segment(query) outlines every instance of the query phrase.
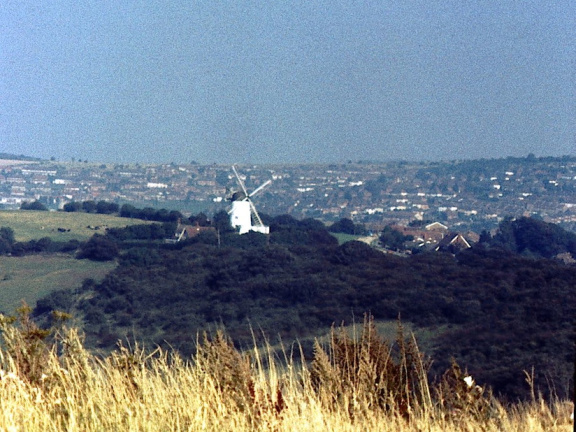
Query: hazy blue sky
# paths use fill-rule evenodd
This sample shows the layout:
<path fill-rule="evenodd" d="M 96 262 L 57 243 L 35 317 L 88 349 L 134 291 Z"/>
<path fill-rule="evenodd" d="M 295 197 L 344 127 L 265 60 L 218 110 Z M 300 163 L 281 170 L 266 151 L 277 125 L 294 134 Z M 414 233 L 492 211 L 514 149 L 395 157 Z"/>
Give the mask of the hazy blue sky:
<path fill-rule="evenodd" d="M 338 162 L 350 160 L 428 160 L 512 156 L 576 155 L 576 3 L 572 0 L 515 1 L 511 0 L 280 1 L 40 0 L 1 0 L 0 5 L 0 151 L 61 160 L 84 159 L 94 162 L 187 162 L 216 163 Z"/>

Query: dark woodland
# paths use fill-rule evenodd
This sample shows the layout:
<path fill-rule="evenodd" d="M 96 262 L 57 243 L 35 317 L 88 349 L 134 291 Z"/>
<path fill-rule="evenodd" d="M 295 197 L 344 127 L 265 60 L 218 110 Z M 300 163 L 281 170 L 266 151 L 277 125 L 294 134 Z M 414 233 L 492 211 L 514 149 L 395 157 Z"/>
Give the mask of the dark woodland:
<path fill-rule="evenodd" d="M 56 291 L 37 303 L 35 314 L 40 320 L 56 309 L 71 313 L 82 323 L 88 345 L 104 352 L 113 349 L 120 340 L 138 341 L 149 347 L 160 346 L 175 348 L 187 356 L 194 353 L 199 332 L 224 328 L 239 347 L 252 347 L 254 338 L 265 337 L 273 343 L 281 339 L 285 345 L 300 340 L 305 356 L 311 352 L 311 337 L 325 333 L 330 326 L 360 321 L 367 312 L 377 320 L 400 320 L 433 333 L 424 350 L 432 359 L 432 374 L 440 375 L 454 359 L 474 375 L 477 381 L 491 386 L 495 392 L 512 400 L 526 398 L 529 394 L 524 371 L 535 371 L 538 387 L 545 395 L 567 397 L 573 385 L 571 381 L 574 358 L 574 318 L 576 314 L 576 267 L 554 257 L 575 253 L 576 236 L 553 225 L 529 218 L 506 219 L 494 236 L 484 233 L 481 242 L 470 249 L 455 253 L 425 252 L 406 257 L 384 253 L 360 242 L 352 241 L 339 245 L 321 223 L 313 219 L 298 220 L 286 215 L 273 218 L 264 216 L 271 229 L 270 237 L 255 232 L 240 236 L 230 231 L 207 231 L 192 239 L 168 245 L 162 240 L 174 232 L 174 224 L 169 222 L 111 230 L 105 235 L 96 235 L 78 248 L 77 258 L 103 260 L 118 259 L 120 265 L 99 284 L 89 279 L 76 291 Z"/>

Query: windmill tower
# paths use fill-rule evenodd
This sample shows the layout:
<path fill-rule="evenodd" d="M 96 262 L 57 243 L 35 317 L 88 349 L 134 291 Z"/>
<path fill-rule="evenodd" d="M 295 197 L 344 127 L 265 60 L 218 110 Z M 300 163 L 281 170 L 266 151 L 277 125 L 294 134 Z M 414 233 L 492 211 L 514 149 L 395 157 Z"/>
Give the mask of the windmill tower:
<path fill-rule="evenodd" d="M 232 166 L 233 171 L 240 186 L 241 190 L 233 194 L 231 198 L 232 204 L 231 210 L 228 212 L 230 216 L 230 223 L 232 227 L 238 230 L 239 234 L 244 234 L 250 231 L 259 232 L 265 234 L 269 234 L 269 227 L 264 225 L 251 199 L 256 194 L 262 190 L 271 183 L 271 179 L 267 181 L 254 190 L 250 195 L 248 193 L 242 180 L 237 171 L 235 166 Z"/>

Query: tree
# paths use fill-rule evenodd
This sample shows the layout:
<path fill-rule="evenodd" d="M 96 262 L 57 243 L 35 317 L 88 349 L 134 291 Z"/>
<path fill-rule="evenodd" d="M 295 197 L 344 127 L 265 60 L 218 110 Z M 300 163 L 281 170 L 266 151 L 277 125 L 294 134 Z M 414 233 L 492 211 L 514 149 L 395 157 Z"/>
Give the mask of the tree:
<path fill-rule="evenodd" d="M 387 248 L 395 250 L 399 250 L 404 249 L 404 243 L 409 240 L 413 239 L 412 236 L 405 236 L 400 232 L 394 229 L 390 226 L 386 226 L 381 233 L 379 239 L 383 246 Z"/>
<path fill-rule="evenodd" d="M 82 206 L 83 210 L 87 213 L 92 213 L 96 212 L 96 204 L 93 200 L 83 201 Z"/>
<path fill-rule="evenodd" d="M 338 233 L 351 234 L 351 235 L 355 234 L 355 228 L 354 224 L 352 220 L 347 218 L 343 218 L 331 225 L 327 230 L 331 232 Z"/>
<path fill-rule="evenodd" d="M 351 219 L 343 218 L 338 221 L 332 224 L 328 229 L 328 231 L 336 233 L 341 233 L 355 235 L 362 235 L 366 233 L 366 230 L 363 224 L 355 224 Z"/>
<path fill-rule="evenodd" d="M 524 254 L 529 256 L 534 255 L 547 258 L 551 258 L 563 252 L 569 252 L 574 255 L 576 252 L 576 234 L 567 231 L 556 225 L 532 218 L 522 217 L 517 219 L 507 218 L 500 223 L 498 232 L 493 239 L 492 244 L 514 252 Z"/>
<path fill-rule="evenodd" d="M 150 221 L 155 220 L 157 220 L 158 216 L 158 211 L 151 207 L 145 207 L 144 209 L 140 210 L 140 211 L 137 217 L 141 219 Z"/>
<path fill-rule="evenodd" d="M 12 229 L 8 227 L 0 227 L 0 254 L 7 254 L 11 253 L 13 244 L 15 243 L 14 233 Z"/>
<path fill-rule="evenodd" d="M 66 212 L 78 212 L 82 210 L 82 204 L 81 202 L 73 201 L 68 203 L 63 206 L 63 210 Z"/>
<path fill-rule="evenodd" d="M 13 229 L 9 227 L 1 227 L 0 230 L 0 238 L 6 241 L 8 244 L 13 245 L 15 241 L 15 238 Z"/>
<path fill-rule="evenodd" d="M 194 224 L 198 224 L 198 226 L 202 226 L 202 227 L 211 225 L 210 224 L 207 215 L 202 212 L 201 212 L 196 215 L 191 215 L 189 219 L 190 223 Z"/>
<path fill-rule="evenodd" d="M 48 211 L 48 208 L 43 204 L 37 200 L 30 203 L 26 202 L 22 202 L 20 209 L 23 210 L 45 211 Z"/>
<path fill-rule="evenodd" d="M 116 213 L 120 210 L 118 204 L 104 201 L 99 201 L 96 205 L 96 212 L 100 214 L 111 214 Z"/>
<path fill-rule="evenodd" d="M 230 217 L 225 210 L 218 211 L 213 217 L 213 224 L 216 229 L 220 232 L 234 231 L 233 230 L 230 223 Z"/>
<path fill-rule="evenodd" d="M 483 230 L 480 235 L 479 239 L 479 243 L 483 243 L 488 244 L 491 242 L 492 238 L 492 237 L 489 231 L 485 230 Z"/>
<path fill-rule="evenodd" d="M 34 249 L 35 252 L 42 252 L 46 251 L 51 247 L 52 243 L 52 239 L 49 237 L 43 237 L 35 242 Z"/>
<path fill-rule="evenodd" d="M 138 210 L 137 208 L 132 205 L 128 204 L 123 204 L 120 210 L 120 216 L 122 217 L 129 218 L 133 218 L 137 216 Z"/>
<path fill-rule="evenodd" d="M 117 244 L 113 241 L 106 237 L 101 235 L 95 234 L 94 236 L 80 247 L 78 258 L 83 259 L 88 259 L 98 261 L 109 261 L 115 259 L 119 253 Z"/>
<path fill-rule="evenodd" d="M 183 218 L 183 217 L 182 213 L 176 210 L 171 210 L 169 213 L 168 218 L 168 222 L 177 222 L 182 220 Z"/>

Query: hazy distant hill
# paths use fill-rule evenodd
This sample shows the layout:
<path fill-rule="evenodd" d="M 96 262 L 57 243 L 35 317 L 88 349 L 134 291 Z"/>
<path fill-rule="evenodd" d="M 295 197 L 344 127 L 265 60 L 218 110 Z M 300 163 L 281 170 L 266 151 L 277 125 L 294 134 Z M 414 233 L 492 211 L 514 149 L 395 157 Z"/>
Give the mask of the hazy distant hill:
<path fill-rule="evenodd" d="M 23 155 L 17 155 L 6 153 L 1 153 L 0 151 L 0 160 L 8 160 L 29 161 L 40 161 L 43 159 L 31 157 Z"/>

